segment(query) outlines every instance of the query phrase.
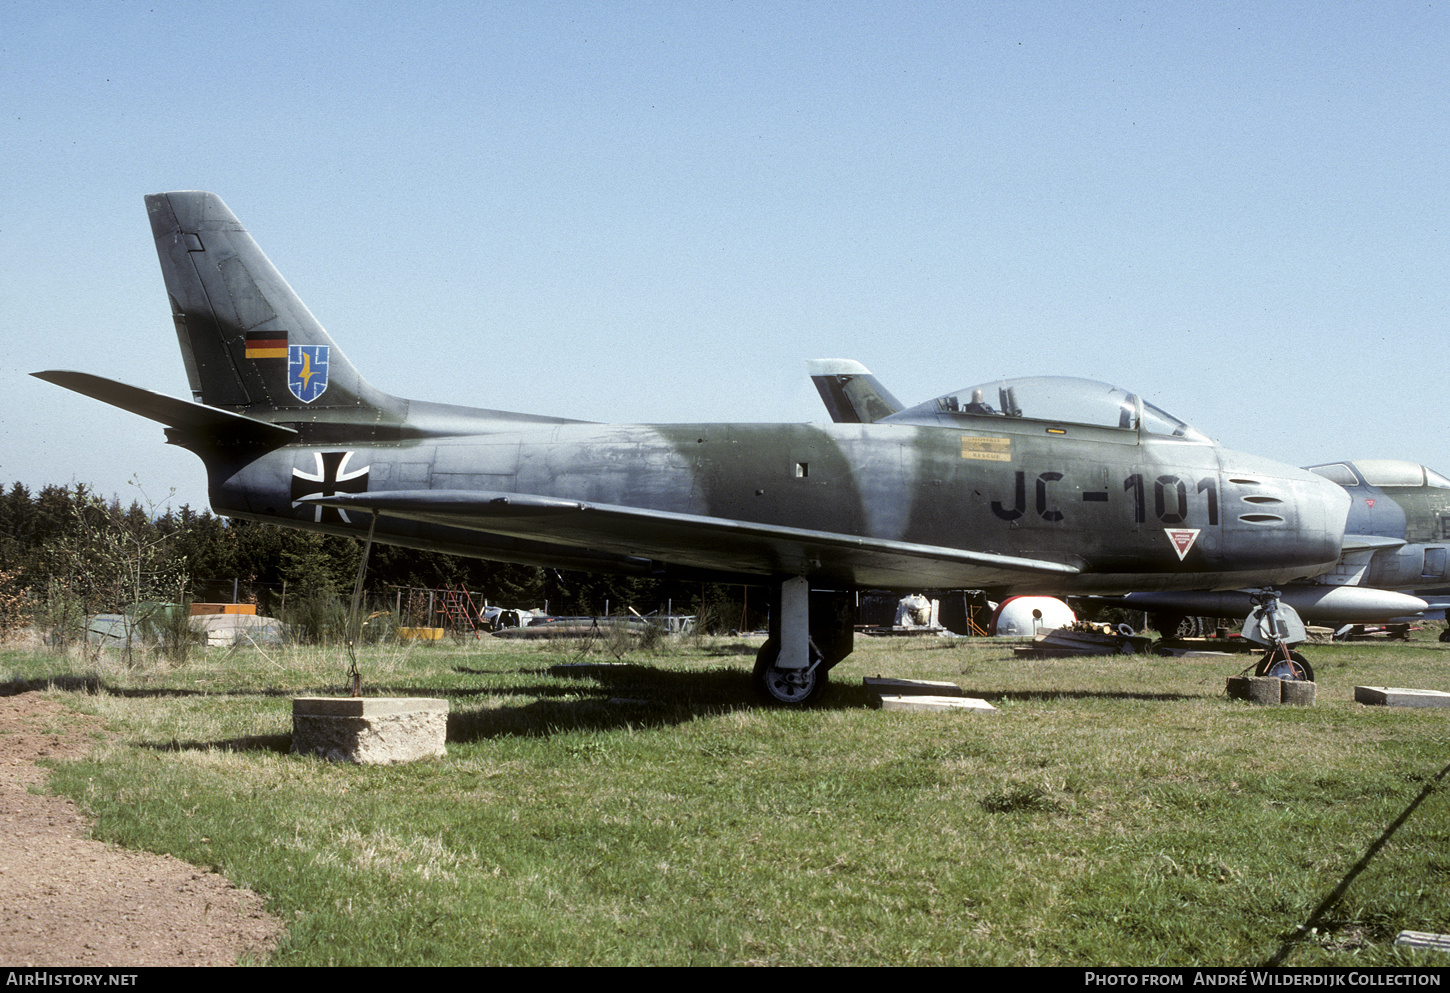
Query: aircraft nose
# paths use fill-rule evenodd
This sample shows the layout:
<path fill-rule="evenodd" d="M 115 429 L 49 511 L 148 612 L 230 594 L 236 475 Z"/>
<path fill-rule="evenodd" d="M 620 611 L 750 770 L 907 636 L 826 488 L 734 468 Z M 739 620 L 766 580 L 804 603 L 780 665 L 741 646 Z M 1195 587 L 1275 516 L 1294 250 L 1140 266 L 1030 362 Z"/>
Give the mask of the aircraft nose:
<path fill-rule="evenodd" d="M 1291 492 L 1298 525 L 1293 531 L 1292 543 L 1296 546 L 1291 557 L 1308 568 L 1303 576 L 1309 577 L 1322 574 L 1332 569 L 1340 557 L 1351 501 L 1347 492 L 1336 484 L 1311 472 L 1298 470 L 1289 478 L 1284 480 Z"/>
<path fill-rule="evenodd" d="M 1351 501 L 1345 489 L 1312 472 L 1236 452 L 1234 460 L 1224 465 L 1225 542 L 1236 560 L 1276 574 L 1269 582 L 1289 582 L 1322 574 L 1333 568 L 1340 554 Z"/>

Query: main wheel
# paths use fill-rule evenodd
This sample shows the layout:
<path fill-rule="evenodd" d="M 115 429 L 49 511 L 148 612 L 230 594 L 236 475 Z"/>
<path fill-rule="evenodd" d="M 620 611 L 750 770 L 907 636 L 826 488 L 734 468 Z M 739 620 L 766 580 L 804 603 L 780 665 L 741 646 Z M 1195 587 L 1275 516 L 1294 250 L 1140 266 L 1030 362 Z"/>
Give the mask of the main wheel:
<path fill-rule="evenodd" d="M 1313 670 L 1306 658 L 1298 652 L 1289 652 L 1289 661 L 1285 660 L 1278 651 L 1270 651 L 1260 661 L 1255 670 L 1255 676 L 1267 676 L 1287 680 L 1300 680 L 1313 682 L 1315 678 Z"/>
<path fill-rule="evenodd" d="M 1165 639 L 1175 639 L 1180 637 L 1180 630 L 1186 619 L 1185 615 L 1169 612 L 1160 612 L 1149 615 L 1149 625 Z"/>
<path fill-rule="evenodd" d="M 779 643 L 773 638 L 767 640 L 758 651 L 752 679 L 756 693 L 766 701 L 779 704 L 801 705 L 815 701 L 822 694 L 828 683 L 827 672 L 818 668 L 812 671 L 777 668 L 775 664 L 779 654 Z"/>
<path fill-rule="evenodd" d="M 1171 613 L 1157 613 L 1150 616 L 1150 625 L 1164 638 L 1170 640 L 1183 640 L 1204 637 L 1210 633 L 1211 629 L 1203 617 Z"/>

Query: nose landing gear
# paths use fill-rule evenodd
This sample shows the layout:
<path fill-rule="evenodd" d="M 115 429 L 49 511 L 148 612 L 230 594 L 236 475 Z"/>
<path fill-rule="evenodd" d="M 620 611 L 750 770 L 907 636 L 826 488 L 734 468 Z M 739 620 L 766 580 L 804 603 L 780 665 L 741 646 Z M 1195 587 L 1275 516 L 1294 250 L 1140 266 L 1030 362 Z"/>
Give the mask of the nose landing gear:
<path fill-rule="evenodd" d="M 1290 649 L 1291 645 L 1301 644 L 1307 640 L 1307 632 L 1295 608 L 1281 602 L 1277 591 L 1265 590 L 1252 596 L 1254 609 L 1246 620 L 1242 632 L 1244 639 L 1266 646 L 1268 650 L 1255 666 L 1255 675 L 1290 680 L 1314 681 L 1314 673 L 1311 665 L 1303 655 Z"/>
<path fill-rule="evenodd" d="M 1285 648 L 1281 651 L 1277 648 L 1263 656 L 1255 668 L 1255 675 L 1272 677 L 1287 680 L 1301 680 L 1311 682 L 1315 681 L 1313 668 L 1303 655 Z"/>

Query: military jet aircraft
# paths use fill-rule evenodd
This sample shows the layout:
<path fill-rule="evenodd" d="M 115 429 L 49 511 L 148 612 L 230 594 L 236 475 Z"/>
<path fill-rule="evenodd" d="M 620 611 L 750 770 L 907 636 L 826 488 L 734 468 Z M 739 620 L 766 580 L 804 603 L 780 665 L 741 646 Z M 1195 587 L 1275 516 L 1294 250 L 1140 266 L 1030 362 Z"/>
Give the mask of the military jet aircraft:
<path fill-rule="evenodd" d="M 366 382 L 218 197 L 206 192 L 172 192 L 145 197 L 193 400 L 172 398 L 81 372 L 47 371 L 36 376 L 165 424 L 167 440 L 197 454 L 206 465 L 212 508 L 223 515 L 513 562 L 585 570 L 704 578 L 767 585 L 772 597 L 770 636 L 755 661 L 755 686 L 769 700 L 798 705 L 819 696 L 829 670 L 852 651 L 852 592 L 857 588 L 985 588 L 1007 593 L 1087 593 L 1264 586 L 1321 574 L 1337 563 L 1349 502 L 1346 490 L 1317 474 L 1220 447 L 1181 421 L 1123 389 L 1084 380 L 1029 377 L 951 393 L 906 409 L 878 389 L 881 409 L 856 423 L 611 425 L 397 398 Z"/>
<path fill-rule="evenodd" d="M 1333 570 L 1278 588 L 1281 605 L 1293 609 L 1302 619 L 1314 621 L 1379 621 L 1418 614 L 1434 606 L 1421 598 L 1397 592 L 1445 586 L 1448 580 L 1446 554 L 1450 544 L 1450 479 L 1414 463 L 1385 459 L 1307 467 L 1312 471 L 1344 487 L 1352 498 L 1339 560 Z M 889 419 L 903 409 L 899 401 L 860 363 L 846 358 L 808 361 L 808 372 L 834 422 L 871 423 Z M 1184 616 L 1245 617 L 1253 611 L 1258 590 L 1187 590 L 1138 591 L 1103 602 L 1155 613 L 1159 630 L 1173 631 Z M 1263 510 L 1272 507 L 1272 502 L 1245 497 Z M 975 404 L 985 402 L 981 388 L 972 391 Z"/>

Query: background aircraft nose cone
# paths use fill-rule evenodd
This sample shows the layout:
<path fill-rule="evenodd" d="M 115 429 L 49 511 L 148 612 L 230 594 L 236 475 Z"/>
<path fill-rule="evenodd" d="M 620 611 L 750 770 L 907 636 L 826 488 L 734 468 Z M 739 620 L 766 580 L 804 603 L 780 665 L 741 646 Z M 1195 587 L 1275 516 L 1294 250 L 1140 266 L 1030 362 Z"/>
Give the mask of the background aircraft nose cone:
<path fill-rule="evenodd" d="M 1300 528 L 1306 541 L 1313 541 L 1316 536 L 1321 536 L 1326 554 L 1337 560 L 1341 550 L 1351 502 L 1349 495 L 1342 487 L 1314 473 L 1305 472 L 1295 484 L 1296 502 L 1300 510 Z"/>
<path fill-rule="evenodd" d="M 1352 500 L 1347 491 L 1338 485 L 1322 477 L 1317 477 L 1316 487 L 1321 499 L 1326 504 L 1327 526 L 1329 531 L 1336 534 L 1342 543 L 1349 511 Z"/>

